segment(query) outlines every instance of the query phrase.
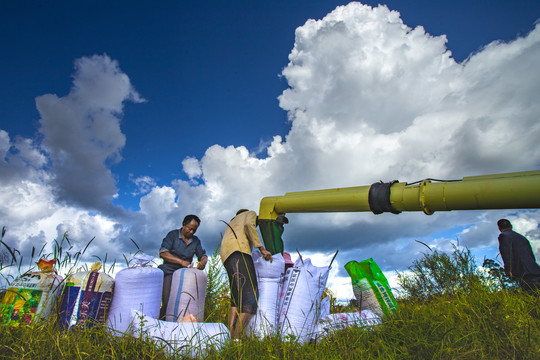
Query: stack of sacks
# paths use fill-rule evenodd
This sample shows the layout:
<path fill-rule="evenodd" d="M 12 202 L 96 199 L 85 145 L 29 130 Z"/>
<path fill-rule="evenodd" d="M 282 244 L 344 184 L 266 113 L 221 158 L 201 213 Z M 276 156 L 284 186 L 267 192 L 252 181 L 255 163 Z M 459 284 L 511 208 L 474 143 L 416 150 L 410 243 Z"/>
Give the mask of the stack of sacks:
<path fill-rule="evenodd" d="M 293 267 L 288 269 L 286 274 L 282 291 L 280 292 L 279 305 L 280 310 L 279 317 L 279 322 L 280 332 L 282 336 L 292 335 L 300 344 L 310 340 L 313 333 L 317 331 L 316 327 L 321 306 L 321 300 L 328 278 L 330 266 L 322 267 L 317 267 L 312 264 L 310 259 L 302 260 L 300 257 L 296 262 Z"/>
<path fill-rule="evenodd" d="M 15 326 L 22 324 L 31 325 L 36 319 L 47 320 L 53 312 L 55 305 L 62 292 L 63 286 L 63 278 L 55 272 L 53 266 L 56 260 L 50 260 L 40 259 L 37 264 L 40 271 L 26 273 L 14 280 L 5 293 L 0 304 L 0 324 Z"/>
<path fill-rule="evenodd" d="M 61 328 L 70 328 L 74 326 L 80 326 L 91 327 L 97 323 L 104 324 L 111 303 L 114 286 L 114 280 L 111 276 L 99 271 L 101 268 L 101 263 L 97 262 L 92 265 L 90 271 L 77 272 L 67 277 L 60 307 L 59 320 Z"/>
<path fill-rule="evenodd" d="M 192 358 L 204 358 L 210 348 L 215 348 L 218 352 L 230 339 L 230 334 L 226 326 L 220 323 L 174 322 L 161 321 L 147 316 L 140 312 L 133 310 L 131 314 L 133 326 L 135 330 L 133 334 L 137 338 L 149 337 L 161 344 L 172 353 L 179 355 L 186 355 Z"/>
<path fill-rule="evenodd" d="M 190 314 L 194 316 L 198 322 L 203 322 L 204 318 L 204 307 L 207 283 L 207 277 L 204 271 L 193 268 L 182 268 L 174 271 L 171 282 L 171 288 L 166 315 L 166 320 L 175 322 L 180 320 Z"/>
<path fill-rule="evenodd" d="M 119 271 L 115 279 L 115 290 L 107 322 L 108 327 L 121 333 L 130 332 L 131 309 L 137 310 L 146 316 L 153 318 L 158 318 L 159 316 L 164 275 L 162 270 L 152 267 L 148 265 L 154 258 L 139 252 L 132 258 L 133 266 Z"/>
<path fill-rule="evenodd" d="M 282 281 L 283 274 L 285 267 L 285 262 L 282 254 L 277 254 L 272 256 L 272 262 L 266 261 L 258 250 L 255 250 L 252 255 L 257 275 L 257 279 L 259 292 L 258 301 L 258 307 L 256 315 L 252 318 L 246 329 L 247 333 L 259 337 L 264 337 L 276 333 L 278 321 L 278 299 Z"/>

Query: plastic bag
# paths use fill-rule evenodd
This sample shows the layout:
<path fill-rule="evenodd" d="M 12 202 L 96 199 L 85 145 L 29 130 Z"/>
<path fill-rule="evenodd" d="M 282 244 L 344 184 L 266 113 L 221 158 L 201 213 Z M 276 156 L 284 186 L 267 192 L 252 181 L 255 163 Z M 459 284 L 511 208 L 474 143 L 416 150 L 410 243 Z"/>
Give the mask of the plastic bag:
<path fill-rule="evenodd" d="M 372 258 L 360 262 L 354 261 L 349 262 L 344 266 L 352 280 L 353 291 L 361 310 L 370 310 L 379 315 L 389 315 L 397 310 L 397 304 L 390 288 L 388 281 L 381 270 Z"/>
<path fill-rule="evenodd" d="M 61 328 L 70 328 L 74 326 L 79 326 L 91 327 L 98 323 L 104 324 L 111 303 L 114 286 L 114 280 L 111 276 L 99 271 L 101 268 L 101 263 L 94 263 L 89 271 L 78 272 L 67 276 L 59 312 L 59 321 Z"/>
<path fill-rule="evenodd" d="M 61 294 L 63 287 L 63 278 L 54 271 L 53 266 L 55 262 L 54 260 L 49 261 L 42 259 L 37 263 L 40 271 L 26 273 L 17 278 L 9 287 L 5 293 L 0 304 L 0 323 L 12 326 L 19 326 L 20 324 L 31 325 L 36 319 L 47 320 L 54 311 L 54 308 Z"/>

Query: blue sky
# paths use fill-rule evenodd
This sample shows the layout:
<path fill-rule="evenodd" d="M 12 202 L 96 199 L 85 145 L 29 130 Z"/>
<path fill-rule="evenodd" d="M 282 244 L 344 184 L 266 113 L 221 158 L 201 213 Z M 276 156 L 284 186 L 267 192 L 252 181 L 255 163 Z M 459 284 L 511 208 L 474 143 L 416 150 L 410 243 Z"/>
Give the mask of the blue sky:
<path fill-rule="evenodd" d="M 288 85 L 279 74 L 288 62 L 287 57 L 294 43 L 294 30 L 310 18 L 319 19 L 339 5 L 348 4 L 342 1 L 274 1 L 270 3 L 245 1 L 231 3 L 222 1 L 152 2 L 101 1 L 84 4 L 66 1 L 45 2 L 3 1 L 1 30 L 4 50 L 0 62 L 3 81 L 0 112 L 4 129 L 13 135 L 33 137 L 39 116 L 34 105 L 34 98 L 45 93 L 65 94 L 69 91 L 74 60 L 83 56 L 106 54 L 115 59 L 147 103 L 137 105 L 127 104 L 121 126 L 128 139 L 122 153 L 123 161 L 113 167 L 122 190 L 116 204 L 138 208 L 138 199 L 129 195 L 132 186 L 128 174 L 139 176 L 150 173 L 163 185 L 183 175 L 178 162 L 186 156 L 201 157 L 206 149 L 213 144 L 244 146 L 256 153 L 262 143 L 268 143 L 274 135 L 284 135 L 288 132 L 287 113 L 278 107 L 277 97 Z M 448 46 L 457 61 L 462 61 L 471 53 L 494 40 L 510 40 L 531 30 L 540 13 L 540 4 L 535 1 L 387 1 L 387 6 L 400 12 L 405 23 L 412 27 L 422 25 L 432 35 L 447 34 Z M 366 0 L 365 4 L 376 6 L 379 2 Z"/>
<path fill-rule="evenodd" d="M 0 210 L 10 243 L 24 249 L 35 243 L 48 242 L 65 231 L 82 243 L 96 235 L 96 252 L 113 248 L 116 255 L 130 250 L 130 237 L 138 240 L 149 254 L 158 247 L 162 237 L 189 211 L 203 216 L 200 234 L 209 249 L 218 245 L 221 220 L 230 218 L 238 206 L 257 209 L 261 197 L 293 191 L 369 184 L 379 180 L 415 181 L 425 177 L 454 178 L 478 174 L 539 169 L 540 147 L 530 139 L 538 134 L 539 107 L 533 105 L 538 88 L 538 45 L 530 34 L 540 16 L 539 1 L 385 1 L 388 10 L 375 11 L 354 3 L 335 11 L 345 1 L 265 1 L 237 1 L 69 2 L 4 1 L 0 3 L 0 35 L 2 39 L 0 102 L 3 160 L 0 181 L 4 193 Z M 398 218 L 374 216 L 370 214 L 292 215 L 286 232 L 290 246 L 324 259 L 332 252 L 326 238 L 338 236 L 343 244 L 339 266 L 354 258 L 375 257 L 386 271 L 403 270 L 421 250 L 411 239 L 421 239 L 441 248 L 457 237 L 463 237 L 476 252 L 496 256 L 496 229 L 492 222 L 506 211 L 426 215 L 405 213 Z M 512 213 L 521 230 L 537 240 L 539 215 L 534 211 Z M 482 120 L 496 130 L 513 128 L 498 146 Z M 391 249 L 410 247 L 408 261 Z M 453 136 L 431 142 L 426 139 L 446 131 Z M 74 106 L 58 109 L 59 98 Z M 494 102 L 497 96 L 508 101 L 507 107 Z M 466 97 L 466 105 L 448 99 Z M 430 125 L 419 130 L 415 124 L 424 121 Z M 365 4 L 376 8 L 379 2 L 365 0 Z M 500 39 L 502 46 L 484 47 Z M 106 88 L 92 87 L 101 80 Z M 327 232 L 322 223 L 337 231 Z M 350 72 L 357 65 L 361 72 Z"/>

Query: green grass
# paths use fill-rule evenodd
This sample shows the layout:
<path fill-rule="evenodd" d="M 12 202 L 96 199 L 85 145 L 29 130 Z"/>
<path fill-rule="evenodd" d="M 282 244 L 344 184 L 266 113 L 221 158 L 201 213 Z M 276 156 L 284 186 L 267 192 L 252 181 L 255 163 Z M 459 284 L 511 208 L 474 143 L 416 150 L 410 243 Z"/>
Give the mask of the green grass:
<path fill-rule="evenodd" d="M 338 359 L 343 358 L 386 359 L 540 359 L 540 311 L 538 298 L 519 291 L 506 291 L 494 292 L 482 286 L 466 292 L 449 296 L 437 296 L 426 302 L 404 299 L 400 300 L 400 310 L 375 329 L 368 330 L 354 327 L 343 330 L 315 343 L 301 345 L 294 342 L 286 342 L 277 337 L 260 340 L 245 338 L 238 343 L 229 343 L 220 353 L 212 352 L 206 357 L 212 359 L 231 358 L 254 359 L 266 358 L 285 359 Z M 161 346 L 149 340 L 112 336 L 102 327 L 61 331 L 47 323 L 31 327 L 12 328 L 0 327 L 0 355 L 6 359 L 173 359 L 174 357 Z"/>
<path fill-rule="evenodd" d="M 211 350 L 205 358 L 212 359 L 456 359 L 540 359 L 540 305 L 538 296 L 525 293 L 513 286 L 501 286 L 489 272 L 479 272 L 469 251 L 455 248 L 453 254 L 444 254 L 433 251 L 414 261 L 410 268 L 411 273 L 399 275 L 406 295 L 398 300 L 399 310 L 375 328 L 352 327 L 338 331 L 316 342 L 302 345 L 294 341 L 286 341 L 277 336 L 259 340 L 245 337 L 239 342 L 228 343 L 220 352 Z M 113 336 L 104 326 L 61 331 L 52 319 L 50 322 L 15 328 L 0 325 L 0 359 L 179 359 L 186 358 L 183 348 L 174 353 L 162 342 L 125 336 L 121 337 Z M 206 320 L 226 323 L 228 309 L 225 284 L 220 276 L 220 262 L 216 260 L 208 264 L 209 287 L 206 308 Z M 341 312 L 345 309 L 354 311 L 354 307 L 334 305 L 331 312 Z"/>

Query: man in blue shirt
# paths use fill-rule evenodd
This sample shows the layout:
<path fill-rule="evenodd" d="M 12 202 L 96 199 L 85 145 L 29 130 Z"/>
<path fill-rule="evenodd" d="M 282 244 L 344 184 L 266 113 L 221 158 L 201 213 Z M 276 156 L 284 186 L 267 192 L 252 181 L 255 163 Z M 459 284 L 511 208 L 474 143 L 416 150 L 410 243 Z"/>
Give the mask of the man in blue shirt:
<path fill-rule="evenodd" d="M 504 263 L 504 268 L 506 273 L 510 278 L 519 282 L 521 288 L 527 291 L 533 291 L 540 288 L 540 267 L 537 263 L 530 244 L 527 238 L 512 230 L 512 224 L 506 219 L 500 219 L 497 223 L 500 233 L 498 238 L 499 242 L 499 250 Z"/>
<path fill-rule="evenodd" d="M 194 235 L 200 224 L 200 219 L 195 215 L 189 215 L 184 218 L 181 228 L 170 231 L 163 240 L 161 246 L 159 253 L 160 257 L 164 259 L 164 263 L 158 266 L 164 273 L 164 277 L 162 297 L 162 305 L 160 313 L 160 319 L 164 319 L 166 312 L 170 293 L 172 276 L 175 271 L 181 268 L 189 267 L 193 260 L 194 255 L 197 255 L 198 261 L 197 269 L 202 270 L 205 268 L 208 258 L 205 251 L 201 246 L 201 242 L 198 237 Z"/>

